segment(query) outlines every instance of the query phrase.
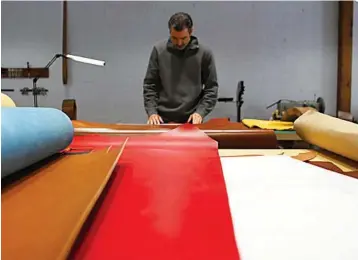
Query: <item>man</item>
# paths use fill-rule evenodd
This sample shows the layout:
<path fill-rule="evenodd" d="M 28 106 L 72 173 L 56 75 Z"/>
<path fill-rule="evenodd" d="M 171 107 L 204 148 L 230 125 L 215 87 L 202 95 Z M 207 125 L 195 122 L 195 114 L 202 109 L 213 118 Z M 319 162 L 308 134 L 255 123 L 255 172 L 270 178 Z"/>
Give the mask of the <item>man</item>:
<path fill-rule="evenodd" d="M 193 29 L 193 23 L 191 17 L 185 13 L 176 13 L 170 19 L 168 23 L 170 38 L 155 45 L 150 56 L 149 63 L 143 84 L 144 105 L 148 118 L 148 124 L 175 123 L 183 123 L 190 122 L 194 124 L 200 124 L 203 120 L 213 109 L 217 103 L 218 88 L 216 68 L 212 51 L 200 44 L 196 37 L 192 35 Z"/>

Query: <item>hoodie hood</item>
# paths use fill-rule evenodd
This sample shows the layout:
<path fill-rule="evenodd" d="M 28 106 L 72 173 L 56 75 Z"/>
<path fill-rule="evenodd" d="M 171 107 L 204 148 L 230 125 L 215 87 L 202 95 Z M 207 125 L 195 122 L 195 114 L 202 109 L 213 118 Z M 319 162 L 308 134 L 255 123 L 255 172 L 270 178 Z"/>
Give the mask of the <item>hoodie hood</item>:
<path fill-rule="evenodd" d="M 191 38 L 188 44 L 185 48 L 181 50 L 176 48 L 169 38 L 167 43 L 167 47 L 169 51 L 176 53 L 184 53 L 188 50 L 198 50 L 199 48 L 199 41 L 197 37 L 193 36 L 189 37 Z"/>

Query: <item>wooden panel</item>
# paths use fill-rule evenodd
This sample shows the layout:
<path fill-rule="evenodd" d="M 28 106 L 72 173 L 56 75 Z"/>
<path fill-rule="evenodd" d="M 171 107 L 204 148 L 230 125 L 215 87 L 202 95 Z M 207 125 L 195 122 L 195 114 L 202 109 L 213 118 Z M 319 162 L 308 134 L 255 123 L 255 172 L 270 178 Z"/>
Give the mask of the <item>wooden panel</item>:
<path fill-rule="evenodd" d="M 72 120 L 76 120 L 77 118 L 77 109 L 76 100 L 74 99 L 64 99 L 62 105 L 62 111 Z"/>
<path fill-rule="evenodd" d="M 351 88 L 352 66 L 352 50 L 353 18 L 353 1 L 339 1 L 339 28 L 338 51 L 338 73 L 337 96 L 337 116 L 339 111 L 346 112 L 350 112 L 351 108 Z"/>
<path fill-rule="evenodd" d="M 66 55 L 68 53 L 67 46 L 67 0 L 63 1 L 63 42 L 63 47 L 62 54 Z M 68 77 L 68 66 L 67 59 L 63 58 L 65 59 L 62 59 L 62 76 L 63 84 L 66 85 L 67 85 Z"/>
<path fill-rule="evenodd" d="M 42 78 L 49 78 L 49 68 L 1 68 L 1 77 L 4 78 L 33 78 L 37 77 Z"/>
<path fill-rule="evenodd" d="M 66 259 L 69 252 L 86 219 L 108 181 L 123 149 L 125 142 L 122 146 L 84 154 L 67 154 L 41 168 L 36 170 L 27 178 L 12 184 L 2 190 L 2 260 L 23 260 L 34 259 L 38 260 L 61 259 Z"/>

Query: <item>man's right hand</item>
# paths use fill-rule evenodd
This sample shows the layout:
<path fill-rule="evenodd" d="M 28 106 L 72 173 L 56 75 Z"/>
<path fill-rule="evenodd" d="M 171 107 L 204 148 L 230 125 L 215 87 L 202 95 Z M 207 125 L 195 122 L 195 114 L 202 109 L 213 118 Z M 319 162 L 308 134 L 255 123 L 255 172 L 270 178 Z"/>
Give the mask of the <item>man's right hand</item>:
<path fill-rule="evenodd" d="M 159 115 L 155 114 L 154 114 L 150 116 L 147 122 L 147 124 L 156 125 L 160 125 L 158 124 L 164 123 L 162 119 Z"/>

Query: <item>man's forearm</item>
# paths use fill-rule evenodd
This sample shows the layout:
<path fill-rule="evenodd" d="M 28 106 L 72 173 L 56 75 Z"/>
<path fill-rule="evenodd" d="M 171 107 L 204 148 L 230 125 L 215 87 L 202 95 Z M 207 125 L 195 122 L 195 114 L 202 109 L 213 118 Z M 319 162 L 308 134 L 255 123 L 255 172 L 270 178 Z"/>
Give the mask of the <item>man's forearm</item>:
<path fill-rule="evenodd" d="M 200 114 L 203 118 L 207 116 L 208 114 L 212 112 L 212 111 L 215 107 L 217 102 L 218 92 L 218 85 L 214 85 L 216 86 L 211 86 L 210 88 L 202 90 L 204 91 L 204 92 L 203 96 L 196 110 L 196 112 Z"/>
<path fill-rule="evenodd" d="M 146 112 L 148 116 L 151 116 L 153 114 L 157 114 L 157 105 L 158 99 L 157 95 L 156 86 L 153 84 L 144 84 L 143 89 L 144 103 L 144 107 Z"/>
<path fill-rule="evenodd" d="M 203 62 L 203 71 L 204 83 L 205 87 L 203 91 L 203 96 L 197 108 L 196 112 L 200 114 L 202 117 L 206 117 L 214 108 L 217 102 L 218 94 L 218 84 L 216 68 L 215 61 L 212 52 L 208 50 L 205 54 Z"/>
<path fill-rule="evenodd" d="M 146 112 L 149 117 L 153 114 L 157 114 L 158 95 L 157 86 L 159 79 L 159 75 L 158 56 L 157 52 L 155 48 L 153 48 L 149 60 L 148 68 L 147 69 L 143 84 L 143 89 L 144 107 Z"/>

